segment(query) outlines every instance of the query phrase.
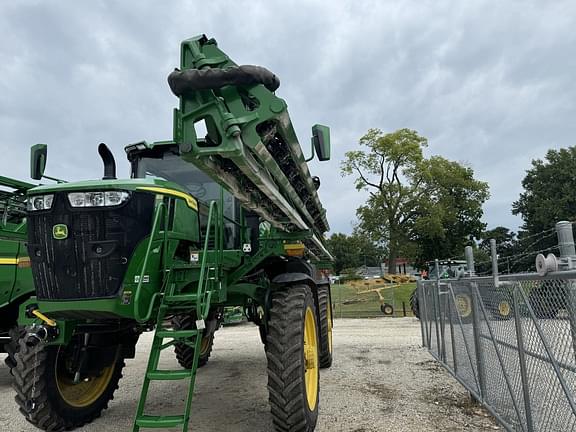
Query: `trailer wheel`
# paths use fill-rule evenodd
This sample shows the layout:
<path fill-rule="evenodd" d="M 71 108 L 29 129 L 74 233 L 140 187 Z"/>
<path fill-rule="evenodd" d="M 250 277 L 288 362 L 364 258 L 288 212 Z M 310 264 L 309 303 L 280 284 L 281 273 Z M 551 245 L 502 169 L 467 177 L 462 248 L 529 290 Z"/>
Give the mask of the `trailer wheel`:
<path fill-rule="evenodd" d="M 420 319 L 419 303 L 417 289 L 414 289 L 411 294 L 410 299 L 410 305 L 413 315 L 418 319 Z"/>
<path fill-rule="evenodd" d="M 183 343 L 175 343 L 175 351 L 178 362 L 184 369 L 191 369 L 193 364 L 194 354 L 194 348 Z M 197 367 L 199 368 L 205 366 L 210 358 L 213 347 L 214 333 L 208 336 L 207 337 L 204 333 L 201 344 L 201 349 Z M 186 315 L 180 315 L 176 316 L 172 319 L 172 323 L 175 329 L 182 330 L 191 329 L 195 329 L 195 317 L 188 314 Z"/>
<path fill-rule="evenodd" d="M 332 313 L 332 307 L 330 299 L 330 289 L 328 285 L 323 285 L 318 287 L 319 323 L 319 329 L 320 345 L 319 350 L 320 364 L 320 368 L 328 368 L 332 365 L 333 357 L 333 341 L 332 332 L 333 328 Z"/>
<path fill-rule="evenodd" d="M 380 305 L 380 308 L 381 312 L 385 315 L 392 315 L 394 314 L 394 310 L 393 306 L 387 303 L 384 303 Z"/>
<path fill-rule="evenodd" d="M 23 337 L 26 333 L 25 327 L 21 326 L 14 326 L 9 331 L 10 342 L 4 345 L 4 349 L 7 354 L 7 356 L 5 360 L 5 364 L 10 368 L 12 374 L 12 369 L 16 367 L 16 358 L 15 356 L 19 349 L 19 339 Z"/>
<path fill-rule="evenodd" d="M 277 431 L 288 432 L 308 432 L 313 431 L 317 422 L 319 395 L 319 342 L 316 315 L 316 309 L 311 289 L 305 285 L 297 285 L 272 293 L 272 305 L 269 317 L 269 332 L 267 336 L 266 352 L 268 364 L 268 380 L 269 398 L 274 425 Z"/>
<path fill-rule="evenodd" d="M 119 353 L 111 365 L 103 365 L 99 371 L 82 377 L 78 383 L 74 383 L 74 373 L 68 369 L 72 357 L 73 343 L 66 346 L 48 346 L 41 343 L 33 347 L 27 345 L 22 337 L 19 342 L 19 350 L 16 354 L 17 364 L 13 370 L 13 387 L 17 393 L 15 399 L 26 420 L 38 428 L 48 431 L 68 430 L 82 426 L 100 416 L 102 411 L 107 408 L 122 376 L 122 370 L 125 364 Z"/>

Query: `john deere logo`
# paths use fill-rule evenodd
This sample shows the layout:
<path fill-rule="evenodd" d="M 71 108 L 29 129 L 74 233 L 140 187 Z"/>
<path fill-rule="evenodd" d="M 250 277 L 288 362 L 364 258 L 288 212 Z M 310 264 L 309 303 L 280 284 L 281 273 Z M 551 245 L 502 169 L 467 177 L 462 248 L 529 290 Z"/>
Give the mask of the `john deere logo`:
<path fill-rule="evenodd" d="M 68 236 L 68 229 L 67 225 L 63 224 L 57 224 L 53 226 L 53 235 L 54 239 L 61 240 L 66 239 Z"/>

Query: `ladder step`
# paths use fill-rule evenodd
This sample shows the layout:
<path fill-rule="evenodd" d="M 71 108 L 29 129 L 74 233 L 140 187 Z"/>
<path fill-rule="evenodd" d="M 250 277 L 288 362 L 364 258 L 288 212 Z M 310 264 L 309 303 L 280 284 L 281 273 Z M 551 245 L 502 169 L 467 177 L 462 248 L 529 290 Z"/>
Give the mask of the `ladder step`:
<path fill-rule="evenodd" d="M 162 338 L 166 338 L 181 339 L 193 337 L 198 335 L 198 330 L 158 330 L 155 334 L 156 337 Z"/>
<path fill-rule="evenodd" d="M 176 415 L 170 416 L 155 416 L 145 415 L 138 418 L 135 422 L 137 426 L 145 428 L 171 428 L 176 427 L 182 425 L 186 422 L 186 417 L 182 415 L 180 416 Z"/>
<path fill-rule="evenodd" d="M 198 298 L 196 294 L 178 294 L 174 295 L 168 295 L 163 298 L 165 304 L 169 304 L 185 302 L 196 302 Z"/>
<path fill-rule="evenodd" d="M 146 375 L 148 379 L 153 380 L 179 380 L 189 378 L 191 377 L 191 370 L 158 370 L 156 371 L 148 372 Z"/>

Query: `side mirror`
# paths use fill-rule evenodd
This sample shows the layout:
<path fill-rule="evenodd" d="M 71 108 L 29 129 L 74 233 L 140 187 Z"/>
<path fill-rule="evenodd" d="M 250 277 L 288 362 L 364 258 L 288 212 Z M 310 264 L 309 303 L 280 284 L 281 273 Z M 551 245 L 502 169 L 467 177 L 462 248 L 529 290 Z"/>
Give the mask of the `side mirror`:
<path fill-rule="evenodd" d="M 312 127 L 312 144 L 315 151 L 320 161 L 325 161 L 330 160 L 330 131 L 329 127 L 317 124 Z"/>
<path fill-rule="evenodd" d="M 37 180 L 41 180 L 44 175 L 46 165 L 47 157 L 47 144 L 36 144 L 31 147 L 30 162 L 30 178 Z"/>

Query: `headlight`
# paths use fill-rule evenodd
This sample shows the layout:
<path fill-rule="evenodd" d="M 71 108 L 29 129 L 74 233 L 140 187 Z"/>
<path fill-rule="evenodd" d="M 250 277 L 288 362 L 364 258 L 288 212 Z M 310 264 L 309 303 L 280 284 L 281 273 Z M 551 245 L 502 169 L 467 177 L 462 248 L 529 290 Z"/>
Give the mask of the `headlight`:
<path fill-rule="evenodd" d="M 52 194 L 48 195 L 37 195 L 28 197 L 27 204 L 27 210 L 30 211 L 49 210 L 52 206 L 54 195 Z"/>
<path fill-rule="evenodd" d="M 130 196 L 130 193 L 126 191 L 103 191 L 99 192 L 75 192 L 67 194 L 69 202 L 72 207 L 93 207 L 116 206 L 121 204 L 128 200 Z"/>

